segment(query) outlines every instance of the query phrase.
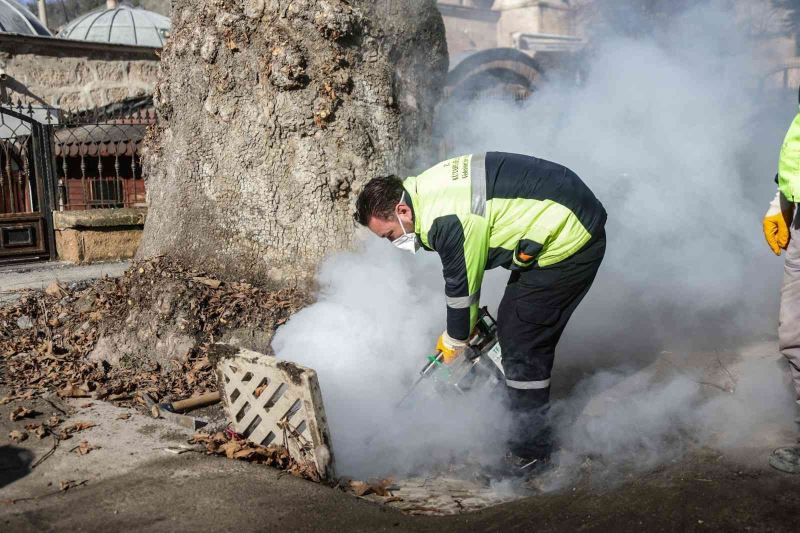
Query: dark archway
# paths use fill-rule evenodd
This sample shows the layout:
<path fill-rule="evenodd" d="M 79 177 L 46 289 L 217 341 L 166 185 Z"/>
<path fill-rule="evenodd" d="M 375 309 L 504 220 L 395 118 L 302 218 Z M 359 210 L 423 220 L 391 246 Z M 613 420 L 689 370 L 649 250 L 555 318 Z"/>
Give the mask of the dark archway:
<path fill-rule="evenodd" d="M 448 74 L 444 98 L 464 99 L 468 100 L 487 95 L 518 99 L 524 99 L 537 89 L 544 77 L 542 66 L 532 57 L 514 48 L 496 48 L 477 52 L 468 56 L 454 66 Z"/>

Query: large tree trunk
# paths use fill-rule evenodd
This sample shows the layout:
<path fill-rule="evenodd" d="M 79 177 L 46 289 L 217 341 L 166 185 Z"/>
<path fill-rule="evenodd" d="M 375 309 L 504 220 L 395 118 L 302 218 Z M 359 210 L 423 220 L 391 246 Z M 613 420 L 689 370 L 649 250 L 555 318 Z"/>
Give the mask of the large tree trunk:
<path fill-rule="evenodd" d="M 448 65 L 443 24 L 434 1 L 354 0 L 174 0 L 173 30 L 162 57 L 162 73 L 155 92 L 160 125 L 148 140 L 145 164 L 150 207 L 139 257 L 166 255 L 232 277 L 280 285 L 297 282 L 307 286 L 324 254 L 351 246 L 354 226 L 351 214 L 355 194 L 367 179 L 376 174 L 408 170 L 428 143 L 434 108 L 441 92 Z"/>

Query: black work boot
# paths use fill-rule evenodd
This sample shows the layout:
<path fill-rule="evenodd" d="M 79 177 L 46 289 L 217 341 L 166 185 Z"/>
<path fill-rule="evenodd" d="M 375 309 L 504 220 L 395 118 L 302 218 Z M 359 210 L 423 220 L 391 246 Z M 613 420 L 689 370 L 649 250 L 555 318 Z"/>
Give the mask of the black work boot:
<path fill-rule="evenodd" d="M 512 432 L 511 438 L 508 444 L 508 451 L 501 462 L 502 477 L 521 478 L 528 479 L 543 473 L 551 468 L 551 454 L 553 450 L 552 430 L 541 418 L 535 421 L 538 426 L 530 425 L 520 432 Z"/>
<path fill-rule="evenodd" d="M 549 459 L 526 457 L 517 455 L 512 452 L 507 452 L 505 456 L 492 466 L 484 467 L 483 474 L 490 479 L 499 480 L 515 480 L 524 481 L 537 474 L 542 467 Z"/>
<path fill-rule="evenodd" d="M 800 473 L 800 446 L 793 446 L 791 447 L 785 447 L 774 450 L 769 459 L 769 464 L 774 468 L 783 472 L 797 474 L 795 473 Z"/>
<path fill-rule="evenodd" d="M 503 469 L 507 477 L 528 479 L 545 473 L 553 468 L 553 464 L 549 452 L 548 454 L 535 457 L 517 455 L 512 452 L 508 452 L 503 460 Z"/>

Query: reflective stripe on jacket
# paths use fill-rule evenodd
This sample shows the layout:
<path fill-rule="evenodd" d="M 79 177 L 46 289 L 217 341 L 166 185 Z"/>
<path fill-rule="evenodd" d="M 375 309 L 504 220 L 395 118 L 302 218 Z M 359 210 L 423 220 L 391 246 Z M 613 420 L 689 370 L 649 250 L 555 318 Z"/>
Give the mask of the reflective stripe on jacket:
<path fill-rule="evenodd" d="M 789 202 L 800 202 L 800 112 L 794 119 L 787 132 L 780 153 L 778 169 L 778 185 L 780 190 Z"/>
<path fill-rule="evenodd" d="M 606 213 L 602 205 L 576 174 L 562 165 L 524 155 L 496 152 L 488 152 L 457 157 L 440 163 L 419 175 L 405 179 L 404 186 L 410 196 L 415 219 L 415 231 L 424 247 L 438 252 L 442 260 L 447 304 L 447 332 L 454 339 L 467 339 L 477 319 L 481 284 L 485 270 L 501 266 L 510 269 L 527 269 L 555 264 L 575 254 L 605 223 Z"/>

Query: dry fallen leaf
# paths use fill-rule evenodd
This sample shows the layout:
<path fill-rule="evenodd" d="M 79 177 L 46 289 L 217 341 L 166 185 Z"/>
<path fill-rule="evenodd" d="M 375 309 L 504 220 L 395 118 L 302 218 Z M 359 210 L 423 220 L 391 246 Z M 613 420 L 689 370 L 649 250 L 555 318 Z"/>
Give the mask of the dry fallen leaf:
<path fill-rule="evenodd" d="M 88 403 L 81 404 L 80 407 L 81 408 L 85 409 L 93 406 L 93 403 L 91 402 L 86 402 Z"/>
<path fill-rule="evenodd" d="M 65 431 L 77 432 L 85 430 L 96 426 L 97 425 L 91 422 L 79 421 L 80 422 L 75 422 L 64 428 Z"/>
<path fill-rule="evenodd" d="M 20 406 L 12 411 L 10 414 L 10 421 L 16 421 L 31 416 L 35 416 L 33 410 Z"/>
<path fill-rule="evenodd" d="M 45 290 L 45 293 L 51 296 L 59 297 L 63 296 L 64 292 L 63 290 L 57 281 L 53 281 Z"/>
<path fill-rule="evenodd" d="M 234 458 L 235 453 L 242 449 L 241 445 L 238 441 L 231 440 L 220 446 L 219 450 L 224 453 L 230 459 Z"/>
<path fill-rule="evenodd" d="M 356 496 L 363 496 L 370 492 L 371 488 L 369 484 L 362 481 L 353 480 L 349 482 L 349 484 L 351 489 Z"/>
<path fill-rule="evenodd" d="M 232 458 L 237 459 L 249 459 L 258 453 L 257 449 L 252 447 L 248 447 L 240 450 L 234 453 Z"/>
<path fill-rule="evenodd" d="M 60 480 L 60 491 L 66 491 L 73 488 L 86 484 L 88 480 L 78 482 L 73 480 Z"/>
<path fill-rule="evenodd" d="M 118 420 L 127 420 L 129 419 L 131 415 L 128 413 L 124 413 L 119 415 L 115 418 Z"/>
<path fill-rule="evenodd" d="M 50 427 L 54 427 L 60 424 L 63 421 L 57 416 L 52 416 L 48 419 L 47 424 Z"/>
<path fill-rule="evenodd" d="M 383 497 L 387 497 L 391 496 L 389 489 L 393 484 L 393 479 L 380 479 L 382 480 L 373 481 L 370 485 L 370 489 L 376 494 Z"/>
<path fill-rule="evenodd" d="M 86 398 L 91 397 L 90 392 L 86 389 L 73 385 L 69 385 L 58 391 L 58 395 L 62 397 L 77 398 Z"/>
<path fill-rule="evenodd" d="M 76 422 L 64 427 L 58 436 L 64 440 L 71 438 L 72 434 L 88 429 L 95 426 L 95 424 L 90 422 Z"/>
<path fill-rule="evenodd" d="M 12 430 L 9 434 L 9 438 L 14 441 L 17 442 L 21 442 L 27 439 L 28 438 L 28 434 L 26 432 L 17 430 Z"/>
<path fill-rule="evenodd" d="M 49 433 L 48 429 L 41 425 L 37 428 L 36 427 L 35 433 L 38 439 L 42 439 Z"/>
<path fill-rule="evenodd" d="M 193 277 L 192 279 L 197 282 L 208 286 L 214 289 L 218 289 L 221 285 L 221 281 L 215 279 L 204 277 Z"/>
<path fill-rule="evenodd" d="M 80 455 L 86 455 L 92 451 L 99 448 L 90 444 L 86 440 L 82 440 L 79 444 L 74 450 Z"/>
<path fill-rule="evenodd" d="M 207 356 L 203 358 L 198 360 L 193 363 L 192 368 L 193 371 L 200 371 L 211 368 L 211 364 Z"/>
<path fill-rule="evenodd" d="M 112 394 L 107 397 L 106 400 L 111 402 L 118 401 L 130 400 L 132 398 L 130 394 L 125 393 L 122 393 L 118 394 Z"/>
<path fill-rule="evenodd" d="M 2 398 L 0 398 L 0 406 L 11 402 L 20 398 L 21 397 L 17 396 L 10 395 Z"/>

